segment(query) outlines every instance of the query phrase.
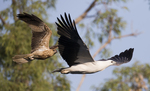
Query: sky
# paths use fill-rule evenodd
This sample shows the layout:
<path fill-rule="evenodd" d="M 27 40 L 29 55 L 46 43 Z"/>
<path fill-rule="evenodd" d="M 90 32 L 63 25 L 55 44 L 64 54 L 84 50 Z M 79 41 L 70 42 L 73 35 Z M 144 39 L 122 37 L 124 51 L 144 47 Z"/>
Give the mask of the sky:
<path fill-rule="evenodd" d="M 134 52 L 131 62 L 121 65 L 117 67 L 118 68 L 129 66 L 133 66 L 131 65 L 138 60 L 141 63 L 149 63 L 150 59 L 149 53 L 150 49 L 149 47 L 150 45 L 150 35 L 149 37 L 150 31 L 150 8 L 148 4 L 148 0 L 132 0 L 125 4 L 120 4 L 114 5 L 112 6 L 116 8 L 120 10 L 119 11 L 118 13 L 127 23 L 126 29 L 122 32 L 122 35 L 125 35 L 130 33 L 134 31 L 138 31 L 143 33 L 135 37 L 130 37 L 124 38 L 117 40 L 113 40 L 111 44 L 112 45 L 109 45 L 110 50 L 112 51 L 111 56 L 118 54 L 123 51 L 130 48 L 134 48 L 135 49 Z M 64 12 L 72 14 L 71 15 L 72 19 L 75 19 L 83 13 L 91 3 L 94 0 L 57 0 L 56 7 L 55 11 L 51 9 L 47 11 L 49 14 L 49 22 L 53 23 L 57 21 L 56 17 L 58 17 L 61 15 L 59 14 L 64 14 Z M 113 76 L 112 72 L 114 68 L 116 68 L 116 66 L 112 66 L 110 67 L 109 67 L 103 71 L 92 74 L 90 74 L 86 75 L 86 77 L 80 89 L 80 91 L 92 91 L 91 86 L 99 86 L 100 83 L 103 83 L 108 79 L 112 78 Z M 71 84 L 71 91 L 75 91 L 81 79 L 82 75 L 68 74 L 67 73 L 67 78 L 70 80 Z M 92 56 L 96 51 L 101 45 L 102 44 L 96 43 L 95 44 L 94 48 L 90 49 L 90 52 Z M 122 6 L 127 6 L 129 10 L 128 11 L 126 10 L 119 9 Z M 80 29 L 82 28 L 78 28 L 79 34 L 84 40 L 83 35 L 84 32 L 80 32 Z M 1 4 L 0 10 L 7 6 L 6 3 L 2 5 Z M 59 60 L 66 65 L 64 66 L 67 66 L 64 60 L 63 59 Z M 101 59 L 99 58 L 101 57 L 97 56 L 96 55 L 95 60 Z M 92 11 L 88 12 L 91 14 L 95 11 L 94 10 L 93 8 Z M 90 20 L 86 19 L 86 22 L 90 22 Z M 0 0 L 0 3 L 2 3 L 2 0 Z"/>

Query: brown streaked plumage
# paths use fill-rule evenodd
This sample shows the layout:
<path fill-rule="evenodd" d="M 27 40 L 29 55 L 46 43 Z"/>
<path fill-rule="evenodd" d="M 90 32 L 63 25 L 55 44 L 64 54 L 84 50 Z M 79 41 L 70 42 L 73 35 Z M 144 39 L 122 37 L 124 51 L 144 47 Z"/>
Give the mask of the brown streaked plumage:
<path fill-rule="evenodd" d="M 49 46 L 49 41 L 52 34 L 52 32 L 50 28 L 40 19 L 36 16 L 32 14 L 31 15 L 26 13 L 22 13 L 24 14 L 19 14 L 16 16 L 20 19 L 18 20 L 21 20 L 27 23 L 32 30 L 32 41 L 31 45 L 32 49 L 30 54 L 19 55 L 15 55 L 13 58 L 13 61 L 17 63 L 25 63 L 29 61 L 31 61 L 35 59 L 44 59 L 48 58 L 52 56 L 57 52 L 56 49 L 58 47 L 57 45 L 50 47 Z"/>

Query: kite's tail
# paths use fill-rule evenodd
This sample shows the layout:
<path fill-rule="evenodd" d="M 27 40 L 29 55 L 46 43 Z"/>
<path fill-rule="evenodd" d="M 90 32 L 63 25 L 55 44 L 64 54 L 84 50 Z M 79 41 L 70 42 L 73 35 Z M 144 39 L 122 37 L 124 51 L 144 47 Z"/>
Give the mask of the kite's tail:
<path fill-rule="evenodd" d="M 20 64 L 25 63 L 29 62 L 27 61 L 32 61 L 27 57 L 30 57 L 30 54 L 25 54 L 21 55 L 16 55 L 13 57 L 13 61 Z"/>

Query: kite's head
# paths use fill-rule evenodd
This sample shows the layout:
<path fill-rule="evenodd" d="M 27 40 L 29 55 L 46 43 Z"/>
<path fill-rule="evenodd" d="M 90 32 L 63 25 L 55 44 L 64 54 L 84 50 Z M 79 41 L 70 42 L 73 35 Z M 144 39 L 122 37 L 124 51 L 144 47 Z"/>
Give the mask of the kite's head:
<path fill-rule="evenodd" d="M 49 48 L 52 50 L 52 54 L 54 54 L 50 56 L 52 56 L 57 53 L 57 50 L 56 50 L 58 47 L 58 45 L 56 45 Z"/>

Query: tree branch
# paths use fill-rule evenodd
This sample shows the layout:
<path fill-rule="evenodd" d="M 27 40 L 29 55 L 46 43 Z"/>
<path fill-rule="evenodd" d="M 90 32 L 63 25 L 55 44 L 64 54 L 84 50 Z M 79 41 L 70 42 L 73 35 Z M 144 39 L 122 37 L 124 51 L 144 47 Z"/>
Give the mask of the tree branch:
<path fill-rule="evenodd" d="M 108 45 L 111 41 L 108 41 L 106 42 L 97 50 L 93 56 L 94 59 L 98 53 Z"/>
<path fill-rule="evenodd" d="M 0 14 L 0 18 L 1 20 L 3 25 L 7 24 L 6 23 L 4 19 L 3 19 L 1 15 Z"/>
<path fill-rule="evenodd" d="M 120 36 L 118 37 L 114 37 L 110 40 L 117 39 L 118 39 L 131 36 L 136 36 L 142 33 L 143 32 L 136 32 L 129 34 Z"/>
<path fill-rule="evenodd" d="M 13 16 L 15 22 L 17 20 L 16 13 L 16 8 L 17 10 L 16 5 L 16 1 L 14 0 L 12 0 L 12 4 Z"/>
<path fill-rule="evenodd" d="M 76 91 L 80 91 L 79 90 L 84 81 L 86 75 L 84 74 L 83 74 L 80 82 L 76 90 Z"/>
<path fill-rule="evenodd" d="M 93 56 L 93 58 L 96 57 L 97 54 L 104 48 L 113 40 L 116 39 L 120 39 L 126 37 L 132 36 L 136 36 L 140 34 L 142 33 L 140 33 L 135 32 L 127 35 L 123 35 L 118 37 L 114 37 L 109 40 L 108 40 L 97 50 Z"/>
<path fill-rule="evenodd" d="M 83 14 L 78 17 L 75 21 L 76 24 L 82 20 L 83 19 L 84 19 L 87 14 L 95 5 L 95 3 L 99 0 L 94 0 L 88 8 L 87 8 Z"/>
<path fill-rule="evenodd" d="M 110 20 L 110 25 L 109 34 L 107 42 L 106 42 L 97 50 L 93 56 L 94 59 L 98 53 L 109 44 L 112 40 L 112 27 L 113 21 L 112 23 L 112 18 L 110 16 L 109 22 Z"/>

